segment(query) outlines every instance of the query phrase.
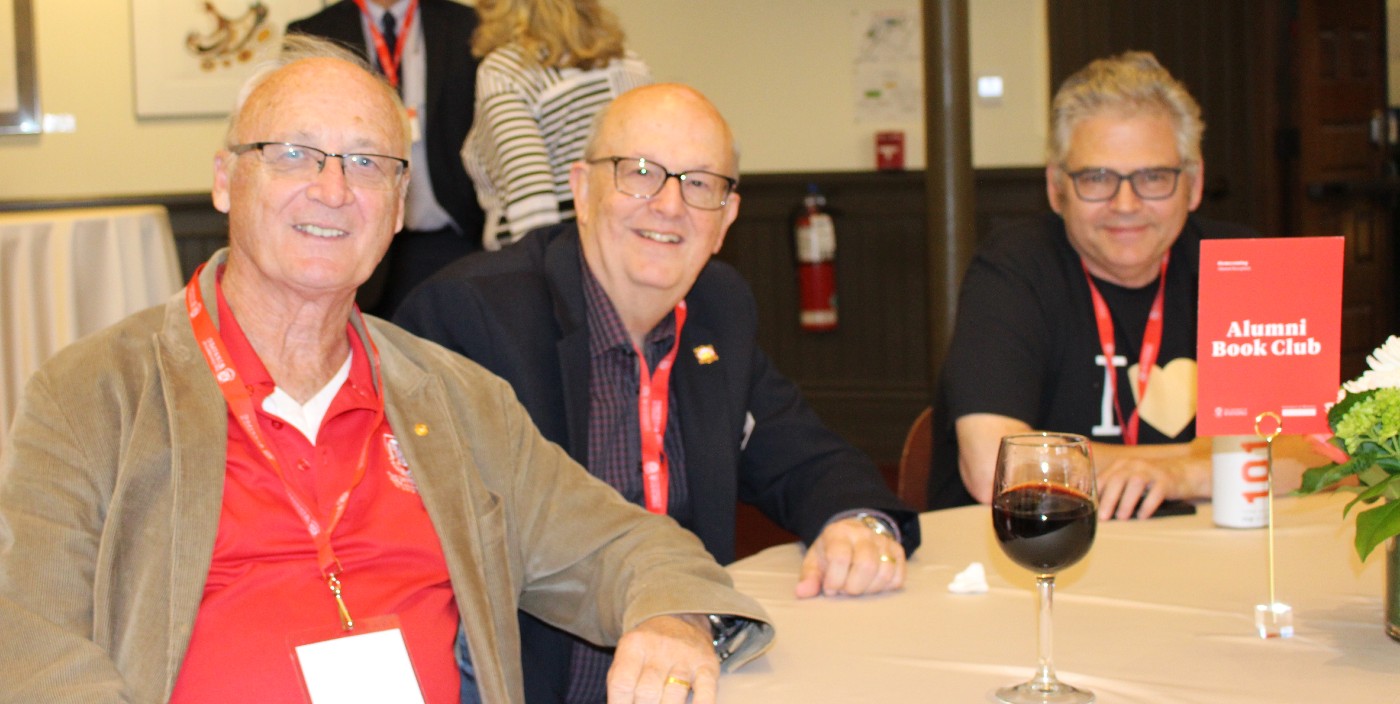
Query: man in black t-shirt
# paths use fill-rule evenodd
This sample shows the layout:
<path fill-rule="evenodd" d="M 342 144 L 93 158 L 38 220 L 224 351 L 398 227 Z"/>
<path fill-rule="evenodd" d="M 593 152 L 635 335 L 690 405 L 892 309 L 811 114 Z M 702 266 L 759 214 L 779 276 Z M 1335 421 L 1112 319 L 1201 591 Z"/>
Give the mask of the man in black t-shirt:
<path fill-rule="evenodd" d="M 1248 236 L 1249 232 L 1192 217 L 1202 198 L 1201 121 L 1197 102 L 1149 53 L 1131 52 L 1090 64 L 1063 83 L 1053 102 L 1047 165 L 1047 195 L 1055 214 L 994 233 L 984 242 L 964 278 L 954 334 L 935 408 L 935 456 L 929 493 L 931 509 L 990 499 L 1000 437 L 1034 429 L 1084 434 L 1094 440 L 1102 518 L 1152 515 L 1163 500 L 1210 495 L 1210 445 L 1195 441 L 1195 344 L 1199 240 L 1205 237 Z"/>

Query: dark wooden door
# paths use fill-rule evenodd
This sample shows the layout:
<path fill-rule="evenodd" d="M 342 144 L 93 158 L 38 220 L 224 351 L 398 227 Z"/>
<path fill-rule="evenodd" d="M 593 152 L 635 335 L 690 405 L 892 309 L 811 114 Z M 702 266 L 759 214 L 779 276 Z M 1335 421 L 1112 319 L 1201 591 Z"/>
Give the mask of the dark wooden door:
<path fill-rule="evenodd" d="M 1053 0 L 1046 5 L 1052 95 L 1063 80 L 1093 60 L 1131 50 L 1151 51 L 1175 78 L 1183 82 L 1201 106 L 1206 128 L 1202 142 L 1206 193 L 1199 212 L 1208 217 L 1244 224 L 1267 234 L 1283 233 L 1280 201 L 1284 195 L 1279 174 L 1276 138 L 1287 115 L 1282 105 L 1284 52 L 1281 46 L 1287 30 L 1286 4 L 1273 0 Z"/>
<path fill-rule="evenodd" d="M 1395 252 L 1394 209 L 1400 194 L 1390 158 L 1390 129 L 1387 108 L 1385 0 L 1299 0 L 1293 21 L 1292 66 L 1294 91 L 1292 118 L 1297 137 L 1296 159 L 1290 166 L 1290 230 L 1296 235 L 1342 235 L 1347 240 L 1343 308 L 1342 376 L 1349 379 L 1364 367 L 1364 356 L 1394 330 L 1395 318 Z"/>

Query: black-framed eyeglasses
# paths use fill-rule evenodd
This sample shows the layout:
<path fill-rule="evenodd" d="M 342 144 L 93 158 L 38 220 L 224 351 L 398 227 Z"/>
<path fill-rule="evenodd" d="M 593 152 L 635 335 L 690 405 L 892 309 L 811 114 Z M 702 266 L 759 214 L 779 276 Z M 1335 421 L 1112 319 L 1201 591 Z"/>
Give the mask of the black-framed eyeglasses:
<path fill-rule="evenodd" d="M 326 161 L 332 157 L 340 159 L 347 184 L 353 187 L 387 190 L 398 185 L 398 179 L 408 167 L 409 162 L 405 159 L 388 155 L 356 153 L 344 154 L 333 153 L 310 146 L 278 142 L 255 142 L 227 147 L 231 153 L 238 155 L 257 150 L 262 162 L 275 173 L 288 178 L 309 181 L 315 179 L 324 168 Z"/>
<path fill-rule="evenodd" d="M 667 180 L 674 177 L 679 182 L 682 199 L 686 204 L 697 209 L 714 210 L 722 208 L 738 183 L 737 179 L 708 171 L 696 170 L 673 173 L 659 163 L 638 157 L 609 156 L 587 160 L 590 164 L 612 162 L 616 190 L 626 195 L 641 199 L 648 199 L 659 193 L 665 186 Z"/>
<path fill-rule="evenodd" d="M 1127 180 L 1138 198 L 1145 200 L 1162 200 L 1174 195 L 1183 167 L 1148 167 L 1125 174 L 1104 168 L 1083 169 L 1075 172 L 1065 172 L 1072 182 L 1076 195 L 1082 200 L 1088 202 L 1101 202 L 1113 199 L 1118 193 L 1123 181 Z"/>

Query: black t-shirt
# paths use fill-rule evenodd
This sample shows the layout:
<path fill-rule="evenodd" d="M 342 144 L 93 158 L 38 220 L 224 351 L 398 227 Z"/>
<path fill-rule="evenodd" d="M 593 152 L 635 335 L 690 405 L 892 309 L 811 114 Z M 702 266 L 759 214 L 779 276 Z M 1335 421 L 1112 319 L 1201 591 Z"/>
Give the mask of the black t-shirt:
<path fill-rule="evenodd" d="M 1062 218 L 1051 214 L 994 231 L 980 246 L 963 280 L 952 343 L 942 372 L 934 419 L 935 449 L 929 489 L 930 509 L 972 503 L 958 473 L 954 420 L 969 413 L 993 413 L 1025 421 L 1033 428 L 1082 434 L 1100 442 L 1122 443 L 1122 426 L 1136 409 L 1136 373 L 1147 317 L 1159 283 L 1132 290 L 1094 279 L 1112 314 L 1116 345 L 1115 361 L 1117 406 L 1108 398 L 1105 369 L 1088 285 L 1080 259 L 1069 243 Z M 1200 242 L 1203 238 L 1254 237 L 1248 229 L 1191 216 L 1171 249 L 1164 302 L 1162 342 L 1139 421 L 1139 443 L 1148 444 L 1189 441 L 1195 437 L 1195 356 Z"/>

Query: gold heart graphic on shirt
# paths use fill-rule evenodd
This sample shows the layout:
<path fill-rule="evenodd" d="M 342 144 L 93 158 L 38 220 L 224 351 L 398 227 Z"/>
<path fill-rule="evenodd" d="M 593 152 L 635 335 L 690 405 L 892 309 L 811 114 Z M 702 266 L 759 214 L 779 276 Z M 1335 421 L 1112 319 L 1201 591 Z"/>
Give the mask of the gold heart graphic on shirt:
<path fill-rule="evenodd" d="M 1154 365 L 1147 384 L 1146 401 L 1139 397 L 1137 383 L 1130 384 L 1140 418 L 1167 437 L 1175 438 L 1187 427 L 1196 415 L 1197 387 L 1197 365 L 1194 359 L 1179 358 L 1171 361 L 1164 367 Z M 1135 364 L 1128 369 L 1129 379 L 1136 380 L 1139 366 Z"/>

